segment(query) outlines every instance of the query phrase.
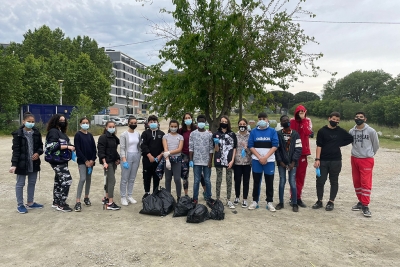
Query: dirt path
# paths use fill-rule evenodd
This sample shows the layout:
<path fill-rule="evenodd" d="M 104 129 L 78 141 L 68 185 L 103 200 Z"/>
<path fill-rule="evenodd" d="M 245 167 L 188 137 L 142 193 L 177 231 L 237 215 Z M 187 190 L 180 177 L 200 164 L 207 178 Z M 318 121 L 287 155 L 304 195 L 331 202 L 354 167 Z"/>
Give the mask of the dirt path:
<path fill-rule="evenodd" d="M 119 211 L 103 211 L 101 203 L 103 181 L 99 167 L 94 169 L 91 193 L 92 205 L 81 212 L 62 213 L 51 209 L 52 197 L 53 171 L 45 161 L 42 165 L 41 178 L 37 183 L 35 201 L 46 205 L 43 210 L 33 210 L 21 215 L 16 212 L 15 188 L 15 176 L 8 173 L 11 155 L 11 137 L 2 137 L 0 141 L 0 191 L 2 202 L 0 208 L 1 220 L 0 266 L 208 266 L 400 266 L 400 236 L 399 232 L 400 214 L 398 192 L 400 186 L 399 167 L 399 150 L 380 149 L 375 159 L 374 180 L 371 204 L 372 218 L 364 218 L 360 212 L 350 211 L 356 200 L 351 178 L 350 159 L 350 146 L 343 149 L 343 169 L 339 180 L 340 186 L 335 208 L 332 212 L 311 209 L 311 205 L 316 201 L 314 169 L 309 165 L 303 196 L 303 200 L 309 207 L 293 213 L 287 204 L 289 190 L 287 184 L 285 209 L 272 213 L 265 209 L 265 201 L 260 202 L 262 208 L 252 211 L 236 207 L 236 215 L 226 208 L 225 221 L 209 221 L 199 224 L 187 224 L 184 218 L 146 216 L 139 214 L 141 203 L 124 207 Z M 74 181 L 70 191 L 69 204 L 74 206 L 78 176 L 77 164 L 72 162 L 70 166 Z M 139 200 L 143 194 L 143 183 L 140 166 L 134 190 L 134 198 Z M 278 175 L 276 171 L 274 193 L 275 205 L 278 201 Z M 119 205 L 119 190 L 120 168 L 117 172 L 116 198 Z M 215 195 L 215 169 L 212 173 L 212 188 Z M 192 190 L 193 172 L 190 176 L 190 194 Z M 315 151 L 315 139 L 311 139 L 312 151 Z M 325 187 L 325 195 L 329 195 L 329 182 Z M 265 199 L 264 183 L 261 199 Z M 222 196 L 227 188 L 223 182 Z M 166 129 L 166 124 L 162 122 L 162 128 Z"/>

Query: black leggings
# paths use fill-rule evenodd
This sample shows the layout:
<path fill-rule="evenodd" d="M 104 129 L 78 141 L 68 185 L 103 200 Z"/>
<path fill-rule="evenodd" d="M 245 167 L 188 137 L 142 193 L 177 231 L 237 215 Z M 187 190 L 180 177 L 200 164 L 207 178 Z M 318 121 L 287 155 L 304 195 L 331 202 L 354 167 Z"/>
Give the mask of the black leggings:
<path fill-rule="evenodd" d="M 261 189 L 260 184 L 261 186 L 262 173 L 257 173 L 253 172 L 253 183 L 254 181 L 253 188 L 253 201 L 254 201 L 258 202 L 260 197 Z M 273 191 L 274 193 L 273 187 L 274 175 L 270 175 L 264 174 L 265 181 L 266 185 L 266 201 L 269 202 L 273 202 Z"/>
<path fill-rule="evenodd" d="M 235 193 L 237 199 L 240 197 L 240 190 L 242 179 L 243 176 L 243 199 L 247 199 L 249 190 L 249 185 L 251 169 L 251 165 L 236 165 L 235 164 L 234 169 Z"/>

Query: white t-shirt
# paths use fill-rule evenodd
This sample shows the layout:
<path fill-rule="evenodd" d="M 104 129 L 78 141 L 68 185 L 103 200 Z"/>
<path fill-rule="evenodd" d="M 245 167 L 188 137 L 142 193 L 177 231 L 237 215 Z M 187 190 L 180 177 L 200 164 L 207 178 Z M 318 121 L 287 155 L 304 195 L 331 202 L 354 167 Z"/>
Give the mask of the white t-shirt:
<path fill-rule="evenodd" d="M 169 133 L 163 136 L 163 139 L 167 140 L 168 151 L 176 150 L 179 146 L 180 141 L 182 141 L 184 140 L 183 136 L 179 134 L 173 135 Z M 178 154 L 171 154 L 171 156 L 180 156 L 181 153 L 176 153 Z"/>
<path fill-rule="evenodd" d="M 127 152 L 131 152 L 129 153 L 135 152 L 139 152 L 138 150 L 138 146 L 140 138 L 140 136 L 138 132 L 134 132 L 132 133 L 128 132 L 129 141 L 127 149 Z"/>

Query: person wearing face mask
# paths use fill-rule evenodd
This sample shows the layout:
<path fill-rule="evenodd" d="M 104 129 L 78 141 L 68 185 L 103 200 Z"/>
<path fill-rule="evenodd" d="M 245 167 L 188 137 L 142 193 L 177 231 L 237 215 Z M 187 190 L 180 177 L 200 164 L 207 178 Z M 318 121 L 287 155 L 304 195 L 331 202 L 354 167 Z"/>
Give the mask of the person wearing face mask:
<path fill-rule="evenodd" d="M 291 200 L 296 197 L 298 206 L 305 208 L 306 204 L 302 200 L 301 196 L 305 181 L 307 167 L 308 165 L 307 156 L 311 154 L 309 142 L 310 135 L 313 133 L 312 128 L 312 123 L 311 119 L 307 117 L 307 109 L 302 105 L 296 106 L 294 118 L 290 119 L 290 129 L 297 131 L 300 136 L 302 144 L 302 153 L 300 158 L 298 164 L 296 171 L 296 186 L 297 196 L 291 196 Z"/>
<path fill-rule="evenodd" d="M 171 120 L 169 123 L 169 132 L 163 136 L 163 140 L 162 140 L 164 151 L 163 155 L 165 159 L 165 187 L 167 191 L 171 193 L 171 187 L 172 177 L 173 175 L 176 188 L 176 192 L 178 200 L 181 196 L 181 191 L 182 187 L 181 180 L 181 176 L 182 160 L 181 153 L 183 146 L 184 139 L 182 135 L 178 134 L 179 124 L 177 120 Z"/>
<path fill-rule="evenodd" d="M 133 198 L 133 192 L 134 184 L 139 166 L 140 162 L 141 154 L 140 142 L 141 140 L 139 132 L 134 130 L 137 128 L 137 118 L 131 115 L 128 119 L 128 130 L 123 132 L 120 137 L 120 156 L 122 161 L 120 189 L 121 201 L 121 205 L 127 206 L 129 203 L 134 204 L 138 202 Z"/>
<path fill-rule="evenodd" d="M 262 175 L 264 172 L 264 176 L 266 185 L 266 198 L 267 204 L 266 209 L 272 212 L 276 211 L 273 205 L 273 186 L 275 167 L 275 152 L 278 148 L 279 142 L 276 130 L 270 127 L 267 114 L 263 112 L 258 115 L 258 120 L 257 127 L 251 131 L 249 138 L 248 145 L 249 148 L 252 153 L 252 163 L 253 185 L 253 201 L 249 208 L 251 210 L 259 208 L 258 201 L 259 203 L 262 179 Z"/>
<path fill-rule="evenodd" d="M 144 187 L 145 193 L 142 198 L 142 200 L 150 195 L 151 181 L 153 179 L 153 191 L 158 188 L 160 180 L 156 173 L 157 166 L 161 159 L 163 155 L 163 148 L 162 139 L 164 135 L 163 131 L 159 130 L 158 118 L 154 115 L 151 115 L 148 117 L 149 129 L 144 131 L 141 136 L 141 147 L 142 157 L 143 171 Z"/>
<path fill-rule="evenodd" d="M 353 136 L 353 140 L 351 154 L 351 162 L 353 183 L 358 201 L 356 205 L 352 207 L 352 211 L 357 211 L 362 210 L 363 215 L 366 217 L 371 217 L 372 215 L 369 209 L 370 198 L 372 187 L 372 175 L 374 164 L 374 156 L 377 152 L 379 148 L 379 139 L 376 131 L 366 123 L 367 119 L 365 113 L 360 111 L 355 114 L 355 121 L 356 125 L 348 132 Z"/>
<path fill-rule="evenodd" d="M 75 147 L 70 142 L 70 140 L 66 133 L 68 125 L 68 123 L 64 115 L 56 114 L 49 120 L 47 127 L 45 158 L 45 160 L 51 164 L 51 166 L 55 173 L 53 193 L 53 203 L 52 207 L 64 212 L 71 212 L 72 210 L 66 202 L 72 182 L 72 177 L 69 170 L 68 165 L 69 160 L 71 160 L 73 151 L 75 151 Z"/>
<path fill-rule="evenodd" d="M 81 128 L 74 136 L 74 143 L 76 151 L 77 156 L 77 160 L 80 178 L 77 188 L 76 205 L 75 203 L 74 211 L 79 212 L 82 210 L 81 200 L 81 196 L 83 189 L 84 184 L 85 188 L 84 202 L 86 206 L 91 206 L 89 195 L 91 183 L 92 171 L 95 164 L 95 160 L 97 159 L 97 154 L 96 145 L 92 134 L 88 130 L 90 127 L 90 121 L 85 117 L 80 119 L 79 123 Z"/>
<path fill-rule="evenodd" d="M 353 136 L 343 129 L 338 126 L 340 119 L 340 112 L 332 112 L 328 119 L 329 124 L 323 127 L 318 131 L 316 143 L 317 146 L 314 167 L 320 169 L 320 177 L 316 177 L 317 202 L 311 207 L 314 209 L 318 209 L 323 207 L 323 202 L 324 186 L 329 174 L 330 186 L 331 184 L 330 193 L 330 197 L 325 208 L 326 211 L 332 211 L 334 208 L 334 203 L 338 190 L 339 185 L 338 181 L 342 166 L 342 156 L 340 148 L 350 144 L 353 142 Z"/>
<path fill-rule="evenodd" d="M 38 173 L 40 170 L 40 155 L 43 154 L 43 144 L 41 135 L 39 130 L 35 126 L 35 119 L 33 114 L 27 111 L 23 116 L 23 125 L 18 129 L 12 133 L 13 137 L 12 146 L 12 156 L 11 161 L 12 165 L 8 172 L 16 174 L 16 186 L 17 212 L 21 214 L 27 213 L 29 209 L 38 209 L 43 208 L 44 205 L 34 202 L 35 187 Z M 27 204 L 24 203 L 23 194 L 23 190 L 25 185 L 26 177 L 28 177 L 27 196 Z"/>
<path fill-rule="evenodd" d="M 107 121 L 102 135 L 99 137 L 97 146 L 99 162 L 103 165 L 104 173 L 106 176 L 106 182 L 105 187 L 106 195 L 103 200 L 103 204 L 107 204 L 106 207 L 107 210 L 119 210 L 120 208 L 114 201 L 114 190 L 116 181 L 115 176 L 115 172 L 117 167 L 120 163 L 120 156 L 117 150 L 120 141 L 116 134 L 115 122 L 111 121 Z"/>

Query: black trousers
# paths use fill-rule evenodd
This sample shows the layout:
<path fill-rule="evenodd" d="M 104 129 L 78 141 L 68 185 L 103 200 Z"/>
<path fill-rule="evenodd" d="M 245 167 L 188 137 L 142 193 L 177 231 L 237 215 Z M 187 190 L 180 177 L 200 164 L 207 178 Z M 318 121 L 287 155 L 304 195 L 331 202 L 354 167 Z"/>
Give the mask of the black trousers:
<path fill-rule="evenodd" d="M 258 202 L 260 197 L 261 189 L 262 173 L 258 173 L 252 172 L 253 176 L 253 192 L 252 197 L 253 195 L 253 201 L 254 201 Z M 264 174 L 265 181 L 266 185 L 266 201 L 269 202 L 273 202 L 273 194 L 274 192 L 273 187 L 274 175 L 270 175 Z"/>
<path fill-rule="evenodd" d="M 339 185 L 338 180 L 342 165 L 342 161 L 321 161 L 320 164 L 320 170 L 321 176 L 316 178 L 316 188 L 318 200 L 322 201 L 323 200 L 324 188 L 325 183 L 328 178 L 328 174 L 329 175 L 330 185 L 331 185 L 330 192 L 330 200 L 334 201 L 336 197 L 338 190 Z"/>
<path fill-rule="evenodd" d="M 156 174 L 156 169 L 158 165 L 158 163 L 157 162 L 153 162 L 151 163 L 147 157 L 143 157 L 142 164 L 143 162 L 143 170 L 144 188 L 145 192 L 150 192 L 151 182 L 152 179 L 153 181 L 153 191 L 158 188 L 160 181 L 160 180 Z"/>
<path fill-rule="evenodd" d="M 251 165 L 235 165 L 234 168 L 234 172 L 235 190 L 235 194 L 236 198 L 240 198 L 240 190 L 242 179 L 243 181 L 243 199 L 247 199 L 249 190 L 249 185 L 251 170 Z"/>

